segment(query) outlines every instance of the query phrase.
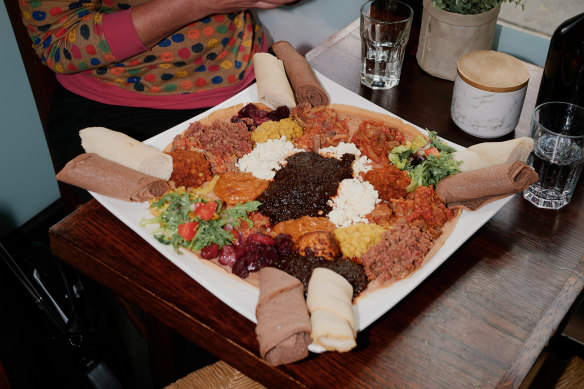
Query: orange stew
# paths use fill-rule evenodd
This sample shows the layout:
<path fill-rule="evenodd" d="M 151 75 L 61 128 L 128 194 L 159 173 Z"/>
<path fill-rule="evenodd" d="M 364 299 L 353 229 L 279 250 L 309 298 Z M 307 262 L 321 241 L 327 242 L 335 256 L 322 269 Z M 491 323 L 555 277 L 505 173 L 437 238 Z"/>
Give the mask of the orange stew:
<path fill-rule="evenodd" d="M 216 184 L 214 190 L 216 195 L 230 205 L 234 205 L 238 203 L 243 203 L 254 200 L 269 186 L 269 180 L 260 179 L 255 177 L 250 173 L 245 173 L 227 172 L 222 174 Z"/>
<path fill-rule="evenodd" d="M 272 236 L 276 236 L 281 233 L 291 235 L 293 241 L 297 241 L 300 236 L 308 232 L 321 231 L 326 231 L 332 233 L 337 227 L 325 217 L 318 217 L 304 216 L 300 218 L 288 220 L 277 224 L 272 228 Z"/>
<path fill-rule="evenodd" d="M 173 171 L 170 180 L 173 181 L 176 187 L 182 186 L 189 187 L 198 187 L 207 181 L 212 180 L 212 175 L 209 163 L 203 154 L 196 151 L 186 150 L 179 150 L 167 153 L 172 157 L 173 163 Z"/>
<path fill-rule="evenodd" d="M 391 164 L 386 164 L 386 165 L 375 168 L 363 174 L 365 180 L 369 182 L 378 191 L 379 197 L 383 200 L 387 201 L 394 199 L 404 198 L 407 194 L 406 188 L 411 182 L 407 172 L 399 170 L 398 168 Z"/>

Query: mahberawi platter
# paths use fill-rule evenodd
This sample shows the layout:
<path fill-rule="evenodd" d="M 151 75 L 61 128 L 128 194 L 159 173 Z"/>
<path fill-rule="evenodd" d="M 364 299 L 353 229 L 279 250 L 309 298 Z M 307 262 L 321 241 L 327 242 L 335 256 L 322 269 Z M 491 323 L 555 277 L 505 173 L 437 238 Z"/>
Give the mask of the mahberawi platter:
<path fill-rule="evenodd" d="M 142 219 L 151 217 L 148 202 L 129 202 L 91 192 L 94 197 L 107 209 L 175 265 L 230 307 L 251 321 L 256 323 L 255 311 L 259 293 L 258 288 L 225 271 L 207 260 L 197 258 L 191 253 L 177 253 L 172 246 L 160 244 L 153 236 L 156 225 L 141 225 Z M 407 277 L 384 287 L 375 290 L 357 299 L 353 306 L 357 331 L 362 331 L 393 307 L 436 270 L 455 251 L 513 197 L 509 196 L 492 202 L 472 212 L 463 210 L 454 229 L 437 253 L 420 268 Z M 236 105 L 259 101 L 255 83 L 230 99 L 206 112 L 182 123 L 144 142 L 161 150 L 171 143 L 175 136 L 185 131 L 191 123 L 204 117 L 213 111 Z M 315 72 L 319 80 L 330 96 L 331 103 L 346 104 L 395 117 L 393 114 Z M 445 140 L 443 141 L 459 151 L 464 148 Z M 312 346 L 310 350 L 316 352 L 324 351 L 320 348 Z M 423 134 L 427 132 L 409 123 Z"/>

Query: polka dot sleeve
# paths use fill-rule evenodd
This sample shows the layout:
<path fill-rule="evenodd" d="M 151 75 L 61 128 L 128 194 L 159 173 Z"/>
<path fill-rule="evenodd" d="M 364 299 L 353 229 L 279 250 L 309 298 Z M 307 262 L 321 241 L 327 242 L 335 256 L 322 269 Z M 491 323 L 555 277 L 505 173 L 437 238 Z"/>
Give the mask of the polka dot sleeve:
<path fill-rule="evenodd" d="M 123 11 L 104 15 L 103 20 L 103 28 L 106 39 L 113 55 L 119 60 L 124 60 L 149 49 L 141 42 L 132 20 L 132 10 L 128 9 Z"/>
<path fill-rule="evenodd" d="M 102 0 L 83 0 L 85 2 L 45 0 L 19 1 L 21 7 L 23 20 L 28 29 L 36 53 L 46 65 L 57 73 L 68 74 L 94 68 L 118 61 L 109 46 L 103 31 L 103 21 L 104 15 L 119 10 L 102 6 Z M 103 0 L 104 5 L 110 0 Z"/>

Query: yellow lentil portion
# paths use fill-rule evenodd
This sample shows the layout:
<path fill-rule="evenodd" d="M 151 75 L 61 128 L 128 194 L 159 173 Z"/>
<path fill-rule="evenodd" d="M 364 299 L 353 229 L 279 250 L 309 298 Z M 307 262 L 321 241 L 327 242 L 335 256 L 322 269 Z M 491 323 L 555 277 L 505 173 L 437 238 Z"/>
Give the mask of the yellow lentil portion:
<path fill-rule="evenodd" d="M 257 143 L 262 143 L 272 139 L 279 139 L 284 135 L 288 141 L 291 141 L 302 136 L 303 132 L 302 127 L 295 121 L 291 118 L 286 118 L 279 121 L 267 121 L 261 124 L 251 133 L 251 139 Z"/>
<path fill-rule="evenodd" d="M 367 252 L 370 247 L 378 243 L 381 239 L 381 237 L 385 230 L 382 226 L 373 223 L 367 224 L 363 224 L 361 223 L 339 228 L 334 231 L 334 235 L 340 246 L 343 255 L 349 258 L 360 257 Z"/>

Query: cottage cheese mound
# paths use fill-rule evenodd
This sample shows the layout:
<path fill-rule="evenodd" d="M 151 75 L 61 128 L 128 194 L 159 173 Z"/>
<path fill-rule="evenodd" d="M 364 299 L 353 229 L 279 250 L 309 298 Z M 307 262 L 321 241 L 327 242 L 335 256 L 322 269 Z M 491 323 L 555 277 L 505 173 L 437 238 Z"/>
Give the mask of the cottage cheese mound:
<path fill-rule="evenodd" d="M 369 223 L 365 216 L 374 210 L 376 204 L 380 201 L 377 190 L 368 182 L 363 182 L 358 179 L 354 178 L 341 181 L 337 195 L 329 200 L 329 204 L 332 208 L 328 215 L 329 220 L 338 227 L 346 227 L 353 224 L 360 223 Z"/>
<path fill-rule="evenodd" d="M 274 178 L 276 171 L 282 167 L 286 158 L 291 155 L 304 150 L 295 148 L 291 142 L 287 141 L 285 135 L 279 139 L 270 139 L 265 142 L 257 144 L 255 148 L 249 153 L 240 158 L 236 165 L 242 172 L 248 172 L 257 178 L 270 180 Z"/>
<path fill-rule="evenodd" d="M 352 154 L 356 156 L 355 160 L 352 165 L 353 171 L 353 177 L 359 178 L 361 172 L 366 172 L 372 169 L 372 161 L 366 156 L 361 156 L 361 152 L 355 144 L 351 143 L 340 142 L 337 146 L 332 146 L 325 148 L 319 150 L 320 155 L 327 157 L 333 157 L 339 159 L 345 154 Z"/>

